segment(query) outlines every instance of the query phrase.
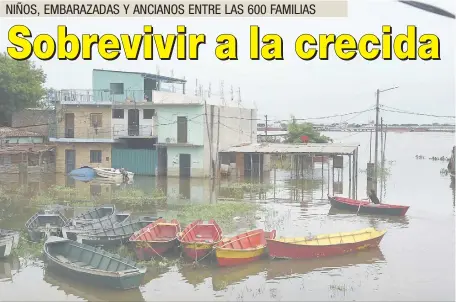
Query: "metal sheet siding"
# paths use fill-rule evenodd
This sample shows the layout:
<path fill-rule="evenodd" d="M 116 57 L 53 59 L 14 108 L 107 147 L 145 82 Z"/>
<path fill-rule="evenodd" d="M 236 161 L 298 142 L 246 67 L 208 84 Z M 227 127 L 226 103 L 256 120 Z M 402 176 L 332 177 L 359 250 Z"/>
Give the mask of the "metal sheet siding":
<path fill-rule="evenodd" d="M 155 172 L 157 160 L 157 151 L 148 149 L 132 149 L 112 148 L 112 168 L 123 168 L 136 174 L 139 175 L 155 176 Z"/>

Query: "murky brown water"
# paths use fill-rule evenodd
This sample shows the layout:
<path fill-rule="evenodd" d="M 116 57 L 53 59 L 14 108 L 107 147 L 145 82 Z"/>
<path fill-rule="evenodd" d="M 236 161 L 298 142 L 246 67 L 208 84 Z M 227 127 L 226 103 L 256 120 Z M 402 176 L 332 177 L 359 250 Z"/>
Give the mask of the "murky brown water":
<path fill-rule="evenodd" d="M 44 270 L 40 263 L 26 264 L 23 259 L 12 258 L 0 263 L 0 300 L 56 301 L 160 301 L 259 300 L 263 301 L 350 300 L 455 301 L 455 215 L 454 192 L 450 185 L 450 176 L 440 176 L 440 168 L 446 168 L 446 162 L 416 159 L 414 155 L 435 156 L 449 156 L 454 142 L 454 134 L 409 133 L 397 134 L 388 134 L 387 161 L 391 161 L 390 176 L 384 183 L 384 202 L 406 204 L 412 206 L 404 218 L 383 218 L 340 213 L 331 209 L 325 195 L 334 189 L 327 184 L 327 173 L 323 173 L 323 185 L 317 180 L 293 186 L 287 178 L 289 172 L 277 171 L 277 190 L 272 189 L 261 196 L 261 200 L 252 193 L 252 202 L 261 202 L 268 210 L 257 223 L 258 227 L 276 228 L 278 235 L 292 236 L 331 232 L 346 231 L 367 227 L 373 227 L 389 230 L 378 249 L 341 257 L 306 261 L 262 261 L 239 267 L 221 269 L 209 264 L 195 269 L 191 266 L 178 267 L 174 266 L 149 271 L 142 287 L 137 290 L 119 292 L 90 287 Z M 175 179 L 157 182 L 154 178 L 139 178 L 134 183 L 147 189 L 166 186 L 168 194 L 175 191 L 190 198 L 192 202 L 210 202 L 208 182 L 193 179 L 189 184 Z M 345 142 L 359 142 L 361 146 L 359 162 L 360 169 L 364 169 L 369 157 L 369 134 L 331 133 L 332 138 L 340 138 Z M 21 228 L 26 220 L 33 214 L 19 205 L 9 207 L 16 213 L 4 213 L 0 227 Z M 365 198 L 366 174 L 359 173 L 358 198 Z M 46 183 L 32 183 L 32 190 L 45 189 Z M 343 192 L 348 192 L 348 171 L 345 170 Z M 57 176 L 56 183 L 66 182 Z M 169 203 L 175 202 L 170 198 Z"/>

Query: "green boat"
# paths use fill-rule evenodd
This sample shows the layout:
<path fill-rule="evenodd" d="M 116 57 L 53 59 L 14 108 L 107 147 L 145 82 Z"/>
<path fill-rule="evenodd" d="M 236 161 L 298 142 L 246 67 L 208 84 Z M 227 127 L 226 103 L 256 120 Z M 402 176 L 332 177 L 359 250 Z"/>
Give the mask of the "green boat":
<path fill-rule="evenodd" d="M 139 266 L 133 261 L 95 247 L 76 242 L 71 240 L 59 237 L 52 236 L 47 239 L 44 245 L 44 251 L 47 262 L 47 268 L 64 274 L 70 277 L 95 285 L 125 290 L 139 287 L 145 275 L 147 268 Z"/>
<path fill-rule="evenodd" d="M 135 219 L 129 219 L 117 225 L 110 229 L 95 230 L 89 233 L 77 233 L 77 242 L 94 246 L 113 247 L 119 246 L 127 242 L 132 234 L 140 230 L 153 222 L 159 218 L 156 217 L 142 216 Z"/>

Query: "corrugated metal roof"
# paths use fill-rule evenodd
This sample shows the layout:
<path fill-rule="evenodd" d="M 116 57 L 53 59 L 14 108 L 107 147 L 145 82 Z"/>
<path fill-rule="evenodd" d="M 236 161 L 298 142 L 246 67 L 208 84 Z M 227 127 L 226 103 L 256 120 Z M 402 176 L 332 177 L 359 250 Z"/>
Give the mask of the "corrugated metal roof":
<path fill-rule="evenodd" d="M 354 152 L 358 145 L 335 144 L 332 143 L 328 144 L 290 144 L 268 143 L 257 143 L 255 144 L 250 144 L 234 146 L 225 149 L 219 152 L 251 153 L 262 153 L 266 154 L 281 153 L 298 153 L 321 154 L 350 154 Z"/>
<path fill-rule="evenodd" d="M 8 127 L 0 127 L 0 137 L 4 138 L 13 137 L 42 137 L 43 135 L 38 133 L 27 131 L 20 129 Z"/>

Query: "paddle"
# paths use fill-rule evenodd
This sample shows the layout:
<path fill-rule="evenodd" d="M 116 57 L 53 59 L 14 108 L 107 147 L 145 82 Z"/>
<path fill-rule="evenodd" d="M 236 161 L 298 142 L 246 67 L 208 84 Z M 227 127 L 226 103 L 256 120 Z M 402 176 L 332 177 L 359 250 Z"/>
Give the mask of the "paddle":
<path fill-rule="evenodd" d="M 358 215 L 361 205 L 361 201 L 359 204 L 359 206 L 357 211 L 357 215 Z M 362 200 L 369 200 L 369 198 L 365 199 Z"/>

